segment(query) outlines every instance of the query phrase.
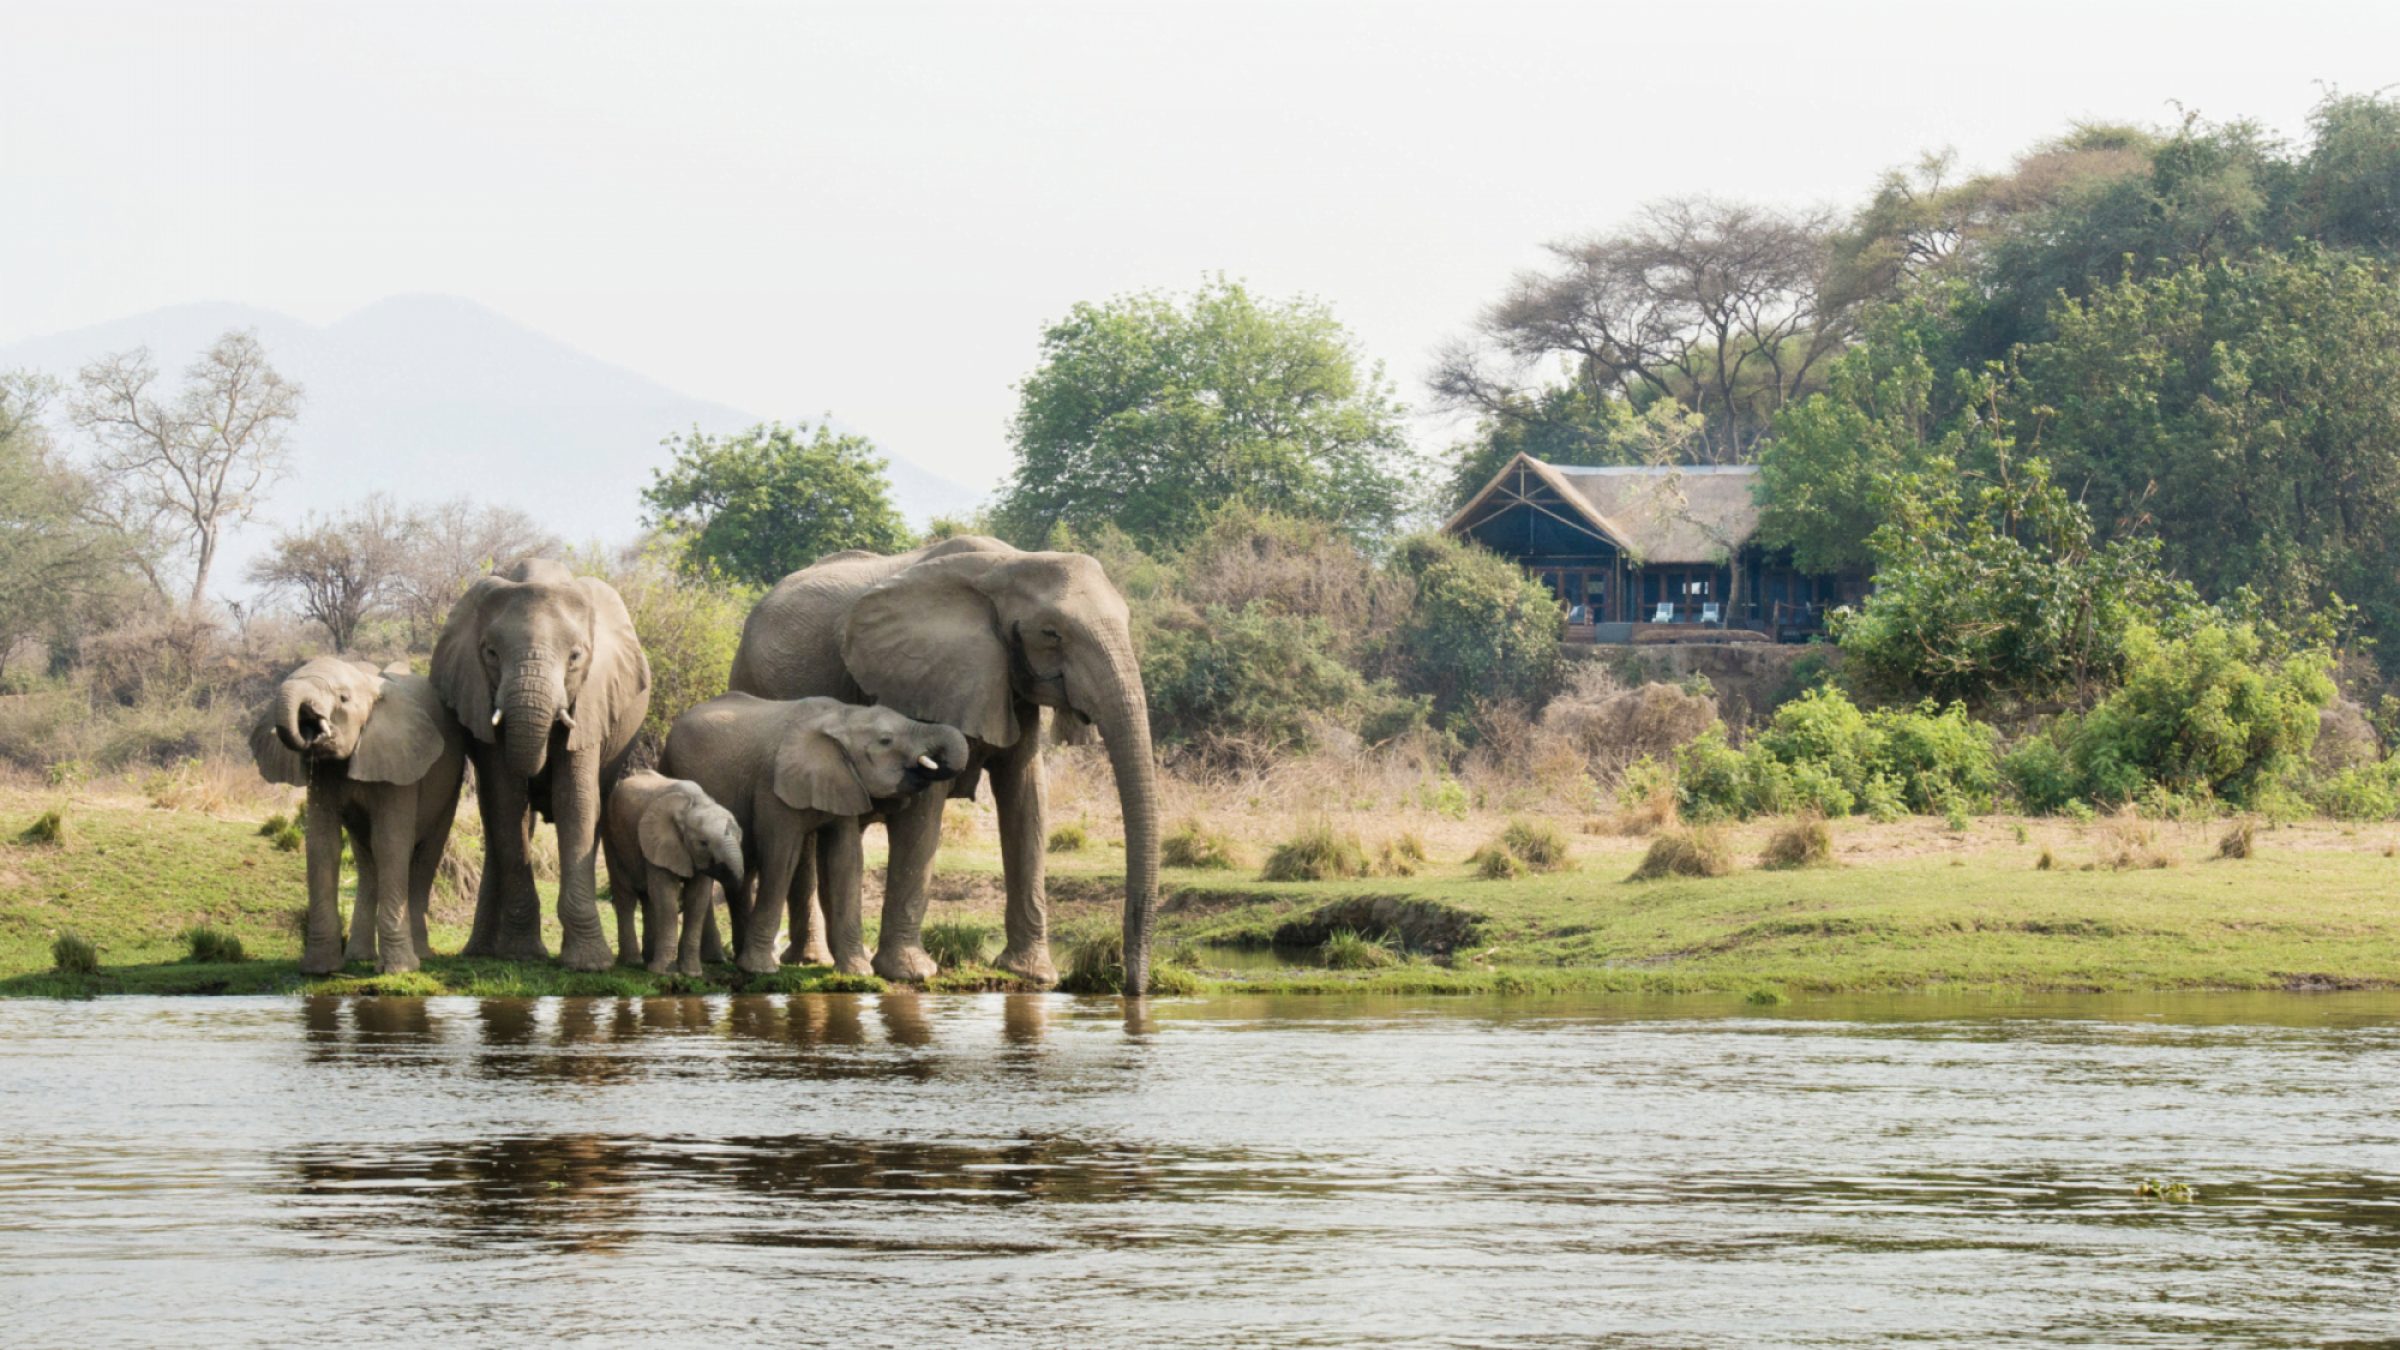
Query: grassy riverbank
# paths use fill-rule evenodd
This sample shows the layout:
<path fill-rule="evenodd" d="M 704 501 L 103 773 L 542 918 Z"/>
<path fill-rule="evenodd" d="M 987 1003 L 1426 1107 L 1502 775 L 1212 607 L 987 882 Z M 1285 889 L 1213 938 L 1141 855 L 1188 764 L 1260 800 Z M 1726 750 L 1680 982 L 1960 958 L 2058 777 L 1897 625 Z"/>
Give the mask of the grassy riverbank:
<path fill-rule="evenodd" d="M 2221 824 L 2160 825 L 2148 867 L 2108 868 L 2107 825 L 1992 819 L 1953 832 L 1934 820 L 1834 826 L 1834 865 L 1784 872 L 1755 866 L 1769 826 L 1731 831 L 1732 876 L 1627 883 L 1647 840 L 1573 836 L 1574 870 L 1484 881 L 1466 861 L 1468 827 L 1431 840 L 1433 859 L 1415 875 L 1274 884 L 1252 870 L 1166 872 L 1160 944 L 1191 987 L 1290 992 L 1728 992 L 1765 998 L 1814 992 L 2346 988 L 2400 984 L 2400 829 L 2313 824 L 2260 830 L 2252 858 L 2214 859 Z M 307 980 L 295 968 L 302 862 L 257 833 L 257 819 L 154 808 L 139 798 L 0 788 L 0 994 L 337 992 L 626 995 L 742 988 L 770 991 L 880 987 L 820 969 L 795 968 L 752 982 L 725 968 L 698 982 L 624 971 L 581 976 L 548 966 L 439 957 L 414 977 Z M 1077 937 L 1115 927 L 1111 889 L 1122 855 L 1106 843 L 1051 859 L 1061 965 Z M 932 919 L 969 944 L 979 929 L 998 940 L 997 849 L 980 837 L 947 848 Z M 181 934 L 198 924 L 238 936 L 251 960 L 189 963 Z M 52 973 L 51 939 L 71 928 L 99 948 L 97 976 Z M 436 910 L 435 948 L 453 951 L 464 937 L 456 905 Z M 66 822 L 62 843 L 38 842 L 18 833 L 54 807 Z M 937 979 L 936 988 L 993 988 L 993 973 L 967 966 Z M 1329 969 L 1326 937 L 1344 929 L 1378 941 L 1337 943 L 1351 968 Z"/>

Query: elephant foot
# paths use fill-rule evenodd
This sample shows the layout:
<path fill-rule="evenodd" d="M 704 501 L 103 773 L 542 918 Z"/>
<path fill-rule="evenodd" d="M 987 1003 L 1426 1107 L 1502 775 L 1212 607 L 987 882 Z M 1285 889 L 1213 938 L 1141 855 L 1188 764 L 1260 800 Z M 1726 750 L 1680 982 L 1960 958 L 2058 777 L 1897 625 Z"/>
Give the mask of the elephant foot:
<path fill-rule="evenodd" d="M 777 959 L 763 951 L 745 951 L 737 961 L 738 968 L 747 974 L 761 976 L 772 975 L 778 972 L 781 964 Z"/>
<path fill-rule="evenodd" d="M 918 945 L 879 948 L 872 963 L 872 972 L 885 979 L 897 982 L 921 983 L 938 973 L 938 964 Z"/>
<path fill-rule="evenodd" d="M 426 959 L 430 959 L 434 954 L 429 942 L 420 938 L 414 944 L 414 948 L 417 959 L 421 962 Z"/>
<path fill-rule="evenodd" d="M 795 943 L 788 946 L 782 956 L 782 963 L 788 965 L 834 965 L 834 958 L 829 946 L 822 941 L 806 944 Z"/>
<path fill-rule="evenodd" d="M 417 971 L 421 965 L 412 951 L 403 955 L 377 962 L 377 974 L 382 975 L 404 974 Z"/>
<path fill-rule="evenodd" d="M 675 968 L 674 973 L 685 977 L 700 978 L 704 976 L 704 970 L 701 962 L 695 959 L 687 962 L 679 961 Z"/>
<path fill-rule="evenodd" d="M 1012 949 L 1004 950 L 994 961 L 994 967 L 1017 976 L 1022 980 L 1045 987 L 1057 984 L 1058 975 L 1046 942 L 1022 950 Z"/>
<path fill-rule="evenodd" d="M 663 975 L 675 973 L 680 973 L 673 961 L 663 960 L 644 963 L 640 967 L 652 974 Z"/>
<path fill-rule="evenodd" d="M 827 964 L 833 964 L 842 974 L 857 975 L 866 975 L 875 973 L 874 963 L 862 949 L 845 955 L 836 960 L 829 960 Z"/>
<path fill-rule="evenodd" d="M 504 959 L 522 961 L 546 961 L 550 955 L 537 931 L 504 935 L 492 945 L 489 955 Z"/>
<path fill-rule="evenodd" d="M 336 974 L 343 968 L 344 960 L 341 953 L 333 951 L 313 951 L 304 953 L 299 964 L 300 972 L 306 975 L 317 976 Z"/>
<path fill-rule="evenodd" d="M 605 940 L 595 934 L 579 938 L 570 935 L 563 941 L 559 959 L 561 964 L 571 970 L 582 972 L 599 972 L 609 970 L 617 960 Z"/>

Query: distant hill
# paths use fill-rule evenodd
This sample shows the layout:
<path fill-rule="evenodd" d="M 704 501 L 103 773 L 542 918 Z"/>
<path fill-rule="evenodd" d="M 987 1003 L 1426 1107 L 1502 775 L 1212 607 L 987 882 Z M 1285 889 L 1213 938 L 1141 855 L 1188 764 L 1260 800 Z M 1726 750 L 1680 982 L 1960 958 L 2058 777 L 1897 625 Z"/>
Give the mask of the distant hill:
<path fill-rule="evenodd" d="M 169 388 L 194 356 L 228 328 L 255 329 L 277 369 L 303 385 L 306 401 L 292 438 L 292 474 L 275 491 L 277 517 L 335 509 L 377 489 L 409 502 L 463 494 L 520 507 L 569 540 L 623 541 L 638 531 L 639 491 L 664 459 L 660 439 L 696 425 L 706 432 L 732 431 L 764 420 L 761 416 L 683 395 L 635 372 L 611 365 L 464 298 L 417 294 L 380 300 L 326 326 L 313 325 L 273 311 L 233 303 L 190 303 L 0 347 L 0 369 L 38 368 L 70 384 L 79 367 L 102 353 L 148 346 Z M 890 454 L 895 503 L 912 523 L 972 507 L 979 494 Z M 273 530 L 254 526 L 230 544 L 223 592 L 239 593 L 239 568 Z"/>

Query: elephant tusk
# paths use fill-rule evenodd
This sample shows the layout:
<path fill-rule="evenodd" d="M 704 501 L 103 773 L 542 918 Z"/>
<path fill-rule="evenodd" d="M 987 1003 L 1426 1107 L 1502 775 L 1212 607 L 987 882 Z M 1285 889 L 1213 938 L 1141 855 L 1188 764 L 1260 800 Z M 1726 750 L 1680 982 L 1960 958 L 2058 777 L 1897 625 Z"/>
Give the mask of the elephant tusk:
<path fill-rule="evenodd" d="M 495 709 L 491 718 L 491 726 L 496 729 L 501 725 L 503 718 L 504 710 L 499 709 Z"/>
<path fill-rule="evenodd" d="M 557 715 L 557 721 L 565 729 L 571 732 L 575 729 L 576 723 L 570 711 L 562 709 Z"/>
<path fill-rule="evenodd" d="M 937 772 L 941 769 L 941 765 L 929 755 L 921 755 L 917 761 L 919 766 L 930 772 Z"/>

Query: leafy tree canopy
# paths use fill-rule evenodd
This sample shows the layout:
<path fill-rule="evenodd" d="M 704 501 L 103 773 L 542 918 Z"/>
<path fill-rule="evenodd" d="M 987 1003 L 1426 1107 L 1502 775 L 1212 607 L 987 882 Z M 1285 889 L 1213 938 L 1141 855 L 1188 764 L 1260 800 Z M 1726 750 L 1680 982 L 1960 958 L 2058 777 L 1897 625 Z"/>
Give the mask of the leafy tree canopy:
<path fill-rule="evenodd" d="M 854 548 L 886 553 L 910 546 L 910 534 L 892 504 L 885 462 L 866 438 L 818 425 L 769 423 L 729 436 L 710 436 L 695 430 L 666 442 L 674 458 L 642 492 L 648 523 L 678 537 L 687 565 L 755 586 L 769 586 L 827 554 Z"/>
<path fill-rule="evenodd" d="M 1240 284 L 1220 278 L 1181 298 L 1145 293 L 1076 307 L 1043 335 L 1041 365 L 1023 384 L 1012 436 L 1018 464 L 995 509 L 995 526 L 1022 544 L 1043 545 L 1061 527 L 1085 535 L 1113 525 L 1151 549 L 1179 546 L 1200 532 L 1211 512 L 1236 500 L 1334 524 L 1363 538 L 1389 529 L 1402 512 L 1410 490 L 1399 407 L 1379 367 L 1364 363 L 1354 340 L 1323 305 L 1310 300 L 1261 301 Z"/>

